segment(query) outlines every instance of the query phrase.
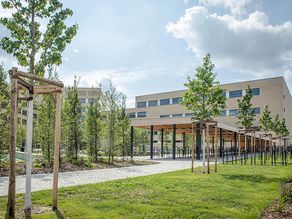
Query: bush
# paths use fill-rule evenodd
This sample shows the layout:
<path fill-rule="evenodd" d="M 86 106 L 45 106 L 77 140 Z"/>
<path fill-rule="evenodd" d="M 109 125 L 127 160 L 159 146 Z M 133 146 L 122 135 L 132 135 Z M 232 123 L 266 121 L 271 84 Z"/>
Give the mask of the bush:
<path fill-rule="evenodd" d="M 281 184 L 281 198 L 282 202 L 292 204 L 292 177 L 289 177 L 285 179 Z"/>

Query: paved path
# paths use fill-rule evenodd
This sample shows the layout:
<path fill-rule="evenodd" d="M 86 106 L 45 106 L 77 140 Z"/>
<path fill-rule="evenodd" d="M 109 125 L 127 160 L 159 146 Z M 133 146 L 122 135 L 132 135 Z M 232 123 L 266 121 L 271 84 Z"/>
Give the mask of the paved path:
<path fill-rule="evenodd" d="M 141 166 L 136 166 L 117 168 L 113 168 L 93 170 L 80 171 L 68 172 L 63 172 L 59 173 L 59 188 L 62 187 L 74 186 L 79 185 L 95 183 L 113 180 L 141 176 L 143 176 L 161 173 L 190 168 L 191 164 L 191 160 L 187 159 L 178 159 L 176 160 L 163 159 L 159 160 L 154 160 L 159 162 L 158 164 Z M 37 174 L 32 176 L 32 191 L 37 191 L 44 190 L 52 188 L 52 184 L 53 174 Z M 17 176 L 16 181 L 16 193 L 25 193 L 25 176 Z M 0 196 L 6 196 L 8 192 L 8 177 L 0 177 Z M 201 161 L 196 161 L 194 166 L 201 166 Z"/>

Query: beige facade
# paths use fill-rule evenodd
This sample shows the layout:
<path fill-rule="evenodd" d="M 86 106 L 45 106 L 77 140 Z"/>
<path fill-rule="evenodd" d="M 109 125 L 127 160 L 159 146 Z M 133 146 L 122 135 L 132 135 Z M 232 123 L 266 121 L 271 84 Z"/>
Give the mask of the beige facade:
<path fill-rule="evenodd" d="M 238 128 L 237 120 L 238 104 L 237 100 L 245 95 L 245 91 L 249 85 L 253 90 L 253 97 L 252 102 L 256 115 L 256 119 L 255 126 L 257 126 L 260 114 L 267 104 L 272 113 L 272 117 L 279 113 L 280 118 L 285 118 L 290 134 L 290 139 L 292 136 L 292 98 L 286 83 L 283 77 L 277 77 L 275 78 L 270 78 L 226 84 L 219 85 L 226 90 L 226 108 L 221 112 L 221 116 L 214 119 L 220 122 L 220 123 L 231 127 Z M 136 126 L 146 124 L 150 125 L 163 124 L 179 124 L 181 121 L 185 123 L 191 121 L 192 112 L 188 111 L 182 106 L 179 104 L 179 100 L 186 90 L 179 90 L 181 91 L 176 91 L 153 94 L 145 95 L 136 97 L 136 107 L 131 109 L 126 109 L 131 119 L 132 124 Z"/>

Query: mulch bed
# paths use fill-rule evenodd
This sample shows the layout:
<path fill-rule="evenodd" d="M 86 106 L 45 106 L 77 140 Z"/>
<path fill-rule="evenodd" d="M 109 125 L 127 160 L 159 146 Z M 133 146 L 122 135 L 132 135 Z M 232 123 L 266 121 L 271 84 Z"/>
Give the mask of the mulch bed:
<path fill-rule="evenodd" d="M 129 160 L 125 160 L 124 162 L 121 160 L 116 160 L 113 164 L 109 164 L 105 162 L 101 162 L 95 163 L 92 164 L 92 167 L 88 167 L 83 165 L 78 165 L 68 162 L 62 162 L 61 168 L 58 170 L 61 172 L 77 171 L 88 170 L 100 169 L 111 168 L 127 167 L 132 166 L 149 165 L 156 164 L 156 162 L 146 161 L 136 161 L 138 160 L 133 161 Z M 39 174 L 52 173 L 53 171 L 53 167 L 43 167 L 39 168 L 33 167 L 32 170 L 32 174 Z M 19 175 L 25 175 L 25 163 L 23 162 L 18 162 L 16 165 L 16 174 Z M 9 168 L 10 167 L 6 166 L 4 167 L 0 167 L 0 177 L 9 175 Z"/>

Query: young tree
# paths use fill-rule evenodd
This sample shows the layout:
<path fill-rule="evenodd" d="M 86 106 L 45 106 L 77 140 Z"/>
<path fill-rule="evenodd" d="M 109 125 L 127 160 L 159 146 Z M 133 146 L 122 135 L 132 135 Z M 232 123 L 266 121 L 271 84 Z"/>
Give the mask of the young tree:
<path fill-rule="evenodd" d="M 62 63 L 62 54 L 66 47 L 71 42 L 77 31 L 78 27 L 79 26 L 75 25 L 68 27 L 65 23 L 66 19 L 73 14 L 72 10 L 63 7 L 63 4 L 57 0 L 53 0 L 47 1 L 43 0 L 39 1 L 35 0 L 4 0 L 0 3 L 3 9 L 13 9 L 12 17 L 0 17 L 0 23 L 11 33 L 10 36 L 3 37 L 0 41 L 0 47 L 5 51 L 15 57 L 20 65 L 28 68 L 29 72 L 33 74 L 44 75 L 45 71 L 48 66 L 59 65 Z M 27 180 L 25 210 L 30 212 L 31 208 L 31 188 L 31 175 L 32 157 L 31 153 L 32 143 L 33 109 L 33 99 L 28 104 L 27 135 L 26 145 L 27 149 L 27 161 L 26 168 Z M 10 216 L 15 216 L 14 208 L 8 207 Z"/>
<path fill-rule="evenodd" d="M 260 124 L 260 129 L 265 133 L 265 137 L 266 137 L 268 133 L 272 130 L 272 121 L 271 112 L 268 107 L 267 105 L 266 105 L 261 116 L 259 120 Z M 265 144 L 264 146 L 266 152 L 266 146 L 267 148 L 266 141 L 265 139 Z"/>
<path fill-rule="evenodd" d="M 100 147 L 101 143 L 102 131 L 102 127 L 103 123 L 102 118 L 102 114 L 100 100 L 100 93 L 98 96 L 94 98 L 93 94 L 91 99 L 90 104 L 87 108 L 87 112 L 85 120 L 85 133 L 87 148 L 88 153 L 91 159 L 97 162 L 98 158 L 98 151 Z"/>
<path fill-rule="evenodd" d="M 74 83 L 72 87 L 68 86 L 67 97 L 64 102 L 62 115 L 63 119 L 62 138 L 63 144 L 65 145 L 67 158 L 77 160 L 78 158 L 78 152 L 80 147 L 82 135 L 81 136 L 82 117 L 81 108 L 81 104 L 79 98 L 77 89 L 78 85 L 78 81 L 76 77 L 75 78 Z"/>
<path fill-rule="evenodd" d="M 126 155 L 129 155 L 130 147 L 130 120 L 127 113 L 126 112 L 126 96 L 124 95 L 122 95 L 122 101 L 121 108 L 119 114 L 119 119 L 120 137 L 121 138 L 120 145 L 121 150 L 123 159 L 123 162 Z"/>
<path fill-rule="evenodd" d="M 252 105 L 251 101 L 253 96 L 252 95 L 252 90 L 249 85 L 247 89 L 246 88 L 246 93 L 242 99 L 238 99 L 238 105 L 239 111 L 237 116 L 238 120 L 238 124 L 240 124 L 243 128 L 245 131 L 245 155 L 246 157 L 247 147 L 247 132 L 252 126 L 255 119 L 254 116 L 255 118 L 254 110 L 251 109 Z"/>
<path fill-rule="evenodd" d="M 210 54 L 207 54 L 203 60 L 203 65 L 196 69 L 196 73 L 194 78 L 188 78 L 188 82 L 184 84 L 187 90 L 182 99 L 181 104 L 185 106 L 187 110 L 191 110 L 194 114 L 192 120 L 199 122 L 203 127 L 207 121 L 212 121 L 214 116 L 215 117 L 220 115 L 220 110 L 225 107 L 226 97 L 221 94 L 225 91 L 219 87 L 219 82 L 215 81 L 216 75 L 213 71 L 214 67 L 215 67 L 210 58 Z M 203 155 L 203 172 L 205 172 L 205 158 Z M 207 148 L 208 158 L 209 156 L 209 148 Z M 203 153 L 205 150 L 204 143 L 203 145 Z M 208 163 L 208 174 L 209 172 L 209 161 Z"/>
<path fill-rule="evenodd" d="M 108 146 L 108 163 L 113 163 L 115 154 L 117 148 L 116 148 L 118 137 L 118 117 L 121 104 L 121 101 L 122 93 L 118 92 L 116 88 L 113 84 L 112 81 L 109 81 L 109 90 L 105 91 L 104 97 L 105 101 L 103 103 L 103 107 L 106 114 L 105 116 L 106 126 L 107 135 L 109 143 Z"/>
<path fill-rule="evenodd" d="M 10 102 L 9 89 L 9 85 L 7 81 L 7 74 L 4 69 L 2 63 L 0 66 L 0 165 L 1 167 L 1 162 L 7 154 L 7 152 L 9 145 L 9 112 L 10 114 L 9 106 Z"/>

